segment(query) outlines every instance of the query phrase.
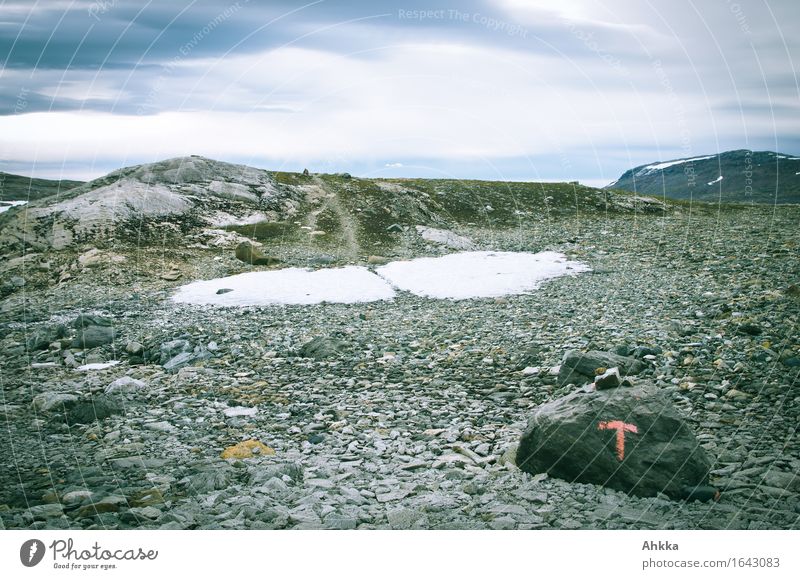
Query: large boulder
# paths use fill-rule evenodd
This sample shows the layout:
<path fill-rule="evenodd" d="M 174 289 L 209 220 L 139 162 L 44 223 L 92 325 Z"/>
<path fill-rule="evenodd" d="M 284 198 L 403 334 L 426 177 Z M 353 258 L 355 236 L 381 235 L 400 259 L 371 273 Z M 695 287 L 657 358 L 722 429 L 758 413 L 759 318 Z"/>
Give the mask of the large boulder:
<path fill-rule="evenodd" d="M 41 350 L 45 349 L 53 342 L 67 336 L 67 327 L 61 323 L 56 325 L 40 328 L 30 333 L 26 340 L 26 346 L 29 351 Z"/>
<path fill-rule="evenodd" d="M 192 351 L 194 347 L 187 339 L 177 339 L 165 342 L 160 345 L 160 362 L 162 365 L 167 363 L 171 359 L 179 354 Z"/>
<path fill-rule="evenodd" d="M 317 360 L 321 360 L 333 357 L 338 355 L 344 346 L 344 343 L 336 339 L 323 336 L 319 336 L 303 344 L 299 350 L 299 356 L 306 358 L 312 358 Z"/>
<path fill-rule="evenodd" d="M 470 250 L 475 249 L 475 245 L 473 241 L 466 237 L 455 234 L 452 231 L 417 225 L 416 228 L 417 233 L 425 240 L 442 245 L 449 248 L 459 250 Z"/>
<path fill-rule="evenodd" d="M 643 362 L 632 357 L 622 356 L 611 352 L 597 351 L 581 352 L 574 349 L 565 353 L 558 375 L 558 383 L 562 385 L 572 383 L 580 385 L 593 381 L 598 369 L 602 369 L 601 373 L 610 368 L 618 368 L 621 377 L 638 374 L 647 366 Z"/>
<path fill-rule="evenodd" d="M 653 385 L 646 383 L 632 388 L 623 387 L 600 391 L 580 390 L 538 407 L 531 418 L 521 439 L 516 459 L 519 469 L 531 473 L 547 473 L 551 476 L 573 482 L 597 484 L 638 496 L 653 496 L 661 492 L 673 498 L 687 498 L 696 486 L 706 484 L 710 461 L 689 427 L 671 404 Z"/>
<path fill-rule="evenodd" d="M 90 349 L 112 343 L 116 337 L 116 331 L 110 326 L 91 325 L 81 329 L 71 343 L 71 348 L 82 349 Z"/>
<path fill-rule="evenodd" d="M 280 259 L 266 255 L 256 246 L 248 241 L 243 241 L 235 248 L 235 256 L 239 260 L 252 265 L 274 265 L 280 263 Z"/>
<path fill-rule="evenodd" d="M 82 349 L 88 349 L 97 347 L 112 343 L 116 338 L 117 334 L 113 326 L 113 320 L 109 318 L 97 315 L 85 314 L 81 314 L 72 322 L 72 326 L 79 331 L 71 344 L 71 348 Z"/>
<path fill-rule="evenodd" d="M 101 421 L 111 416 L 124 413 L 124 407 L 119 403 L 108 396 L 104 395 L 96 395 L 89 399 L 75 403 L 67 412 L 67 422 L 72 425 L 79 424 L 89 424 L 97 421 Z"/>

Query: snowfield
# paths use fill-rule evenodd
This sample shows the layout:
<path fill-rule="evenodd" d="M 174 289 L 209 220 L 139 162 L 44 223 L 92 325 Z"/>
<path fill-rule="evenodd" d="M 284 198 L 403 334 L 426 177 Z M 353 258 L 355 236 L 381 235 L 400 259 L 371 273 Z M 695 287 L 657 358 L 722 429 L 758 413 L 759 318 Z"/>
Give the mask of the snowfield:
<path fill-rule="evenodd" d="M 582 263 L 568 260 L 564 255 L 556 252 L 527 253 L 476 251 L 456 253 L 440 257 L 393 262 L 379 268 L 374 273 L 365 267 L 353 266 L 316 270 L 293 268 L 279 270 L 250 272 L 223 278 L 194 282 L 180 287 L 172 299 L 178 303 L 230 306 L 318 304 L 322 302 L 353 303 L 390 300 L 396 296 L 396 290 L 407 291 L 422 297 L 459 300 L 463 299 L 504 296 L 529 292 L 547 279 L 589 271 L 589 267 Z"/>
<path fill-rule="evenodd" d="M 217 305 L 225 306 L 280 305 L 306 305 L 324 302 L 349 303 L 367 302 L 391 299 L 395 296 L 394 290 L 383 280 L 364 267 L 348 266 L 349 267 L 324 269 L 314 271 L 301 268 L 288 268 L 279 270 L 250 272 L 222 278 L 196 282 L 180 287 L 172 300 L 181 303 Z M 220 294 L 216 292 L 223 289 L 233 290 Z"/>
<path fill-rule="evenodd" d="M 563 254 L 552 252 L 529 253 L 476 251 L 457 253 L 435 258 L 420 258 L 408 261 L 396 261 L 377 269 L 377 273 L 398 289 L 408 291 L 419 296 L 454 300 L 485 297 L 495 297 L 523 293 L 535 289 L 542 281 L 564 275 L 588 271 L 588 267 L 581 263 L 568 261 Z"/>

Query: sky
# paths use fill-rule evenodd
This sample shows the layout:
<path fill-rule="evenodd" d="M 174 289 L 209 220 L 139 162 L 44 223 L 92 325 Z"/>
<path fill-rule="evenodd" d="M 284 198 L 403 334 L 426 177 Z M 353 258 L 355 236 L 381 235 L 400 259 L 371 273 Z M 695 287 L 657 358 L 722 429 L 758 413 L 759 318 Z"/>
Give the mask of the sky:
<path fill-rule="evenodd" d="M 483 0 L 261 1 L 0 0 L 0 171 L 50 178 L 92 179 L 120 167 L 192 154 L 274 170 L 350 173 L 361 177 L 416 177 L 540 181 L 577 181 L 598 186 L 610 183 L 628 168 L 653 162 L 739 149 L 770 150 L 800 156 L 800 85 L 795 65 L 800 62 L 800 3 L 795 0 L 572 0 Z"/>

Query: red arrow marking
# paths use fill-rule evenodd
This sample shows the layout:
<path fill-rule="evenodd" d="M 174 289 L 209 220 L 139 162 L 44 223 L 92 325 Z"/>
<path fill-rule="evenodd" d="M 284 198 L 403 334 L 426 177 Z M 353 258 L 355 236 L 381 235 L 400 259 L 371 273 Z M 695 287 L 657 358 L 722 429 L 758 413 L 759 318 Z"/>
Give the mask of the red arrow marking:
<path fill-rule="evenodd" d="M 598 430 L 616 430 L 616 452 L 618 460 L 621 461 L 624 459 L 624 452 L 625 432 L 638 433 L 636 425 L 625 423 L 619 420 L 615 420 L 613 421 L 602 421 L 598 423 Z"/>

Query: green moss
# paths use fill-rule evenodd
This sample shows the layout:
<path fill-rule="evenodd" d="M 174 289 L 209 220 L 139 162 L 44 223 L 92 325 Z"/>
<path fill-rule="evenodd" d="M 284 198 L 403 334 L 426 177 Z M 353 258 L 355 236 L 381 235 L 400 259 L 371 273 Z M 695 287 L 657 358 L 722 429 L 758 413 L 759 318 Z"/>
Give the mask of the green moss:
<path fill-rule="evenodd" d="M 269 173 L 278 184 L 287 185 L 297 185 L 302 184 L 312 178 L 299 173 L 287 172 L 271 172 Z"/>
<path fill-rule="evenodd" d="M 222 229 L 235 232 L 239 234 L 258 241 L 265 241 L 279 239 L 290 240 L 295 239 L 299 236 L 300 230 L 296 224 L 288 222 L 276 222 L 264 221 L 253 224 L 243 225 L 227 226 Z"/>

